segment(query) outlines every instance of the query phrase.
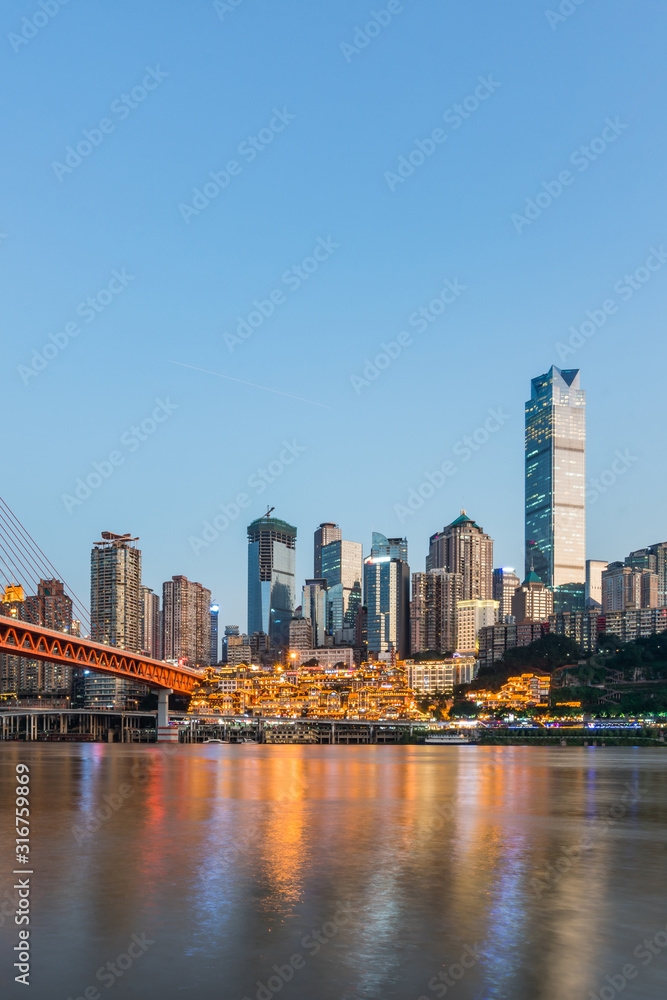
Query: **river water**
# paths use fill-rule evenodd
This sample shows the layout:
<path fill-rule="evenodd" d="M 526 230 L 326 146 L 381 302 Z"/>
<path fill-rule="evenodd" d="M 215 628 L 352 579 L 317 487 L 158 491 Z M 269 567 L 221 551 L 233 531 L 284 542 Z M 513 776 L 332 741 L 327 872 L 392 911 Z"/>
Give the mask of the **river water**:
<path fill-rule="evenodd" d="M 604 1000 L 667 997 L 667 757 L 661 749 L 591 748 L 192 745 L 142 746 L 15 743 L 0 745 L 0 923 L 0 996 L 39 999 L 181 1000 L 413 1000 L 451 997 L 460 1000 Z M 14 982 L 15 910 L 14 788 L 16 763 L 30 766 L 30 988 Z"/>

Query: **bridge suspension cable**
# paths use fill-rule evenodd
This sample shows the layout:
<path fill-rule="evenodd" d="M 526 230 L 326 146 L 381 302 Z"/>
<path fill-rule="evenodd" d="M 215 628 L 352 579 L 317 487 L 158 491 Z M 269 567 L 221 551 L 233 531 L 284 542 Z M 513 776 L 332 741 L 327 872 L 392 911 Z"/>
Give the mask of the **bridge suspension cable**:
<path fill-rule="evenodd" d="M 8 584 L 17 584 L 33 590 L 36 595 L 40 580 L 56 579 L 62 582 L 68 595 L 72 601 L 74 617 L 79 619 L 83 628 L 90 634 L 90 618 L 87 608 L 71 589 L 2 497 L 0 497 L 0 561 L 5 567 L 3 574 Z"/>

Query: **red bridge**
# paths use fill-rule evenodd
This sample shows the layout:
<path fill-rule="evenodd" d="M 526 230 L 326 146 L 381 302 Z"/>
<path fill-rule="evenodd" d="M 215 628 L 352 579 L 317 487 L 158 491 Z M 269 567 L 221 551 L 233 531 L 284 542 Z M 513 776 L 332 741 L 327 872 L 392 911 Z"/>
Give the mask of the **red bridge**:
<path fill-rule="evenodd" d="M 136 654 L 8 617 L 0 614 L 0 653 L 77 667 L 141 682 L 159 690 L 170 690 L 187 695 L 191 694 L 203 676 L 200 672 Z"/>

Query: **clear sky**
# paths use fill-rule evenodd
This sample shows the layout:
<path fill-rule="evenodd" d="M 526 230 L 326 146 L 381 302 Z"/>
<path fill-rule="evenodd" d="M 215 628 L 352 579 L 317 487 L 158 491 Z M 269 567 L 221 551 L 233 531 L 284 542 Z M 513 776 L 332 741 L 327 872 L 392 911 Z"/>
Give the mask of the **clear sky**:
<path fill-rule="evenodd" d="M 612 559 L 666 537 L 663 368 L 667 293 L 667 222 L 664 192 L 667 11 L 663 2 L 620 0 L 393 1 L 141 0 L 5 1 L 0 12 L 3 136 L 0 259 L 2 310 L 3 495 L 74 589 L 88 601 L 90 546 L 103 529 L 139 535 L 146 583 L 156 589 L 178 572 L 209 586 L 221 605 L 221 623 L 246 624 L 246 525 L 269 505 L 298 528 L 298 583 L 312 572 L 312 532 L 320 521 L 333 520 L 368 552 L 372 530 L 408 537 L 411 569 L 423 569 L 429 536 L 465 508 L 495 538 L 495 565 L 523 565 L 523 408 L 533 377 L 556 365 L 581 369 L 588 405 L 588 478 L 606 473 L 605 493 L 590 485 L 587 556 Z M 411 491 L 448 460 L 455 469 L 418 510 L 402 514 Z M 248 505 L 205 547 L 192 540 L 240 493 Z M 92 475 L 93 488 L 77 504 L 76 483 Z M 386 343 L 393 358 L 363 372 Z M 618 450 L 626 457 L 622 471 L 610 472 Z M 271 467 L 276 478 L 268 485 L 257 470 Z"/>

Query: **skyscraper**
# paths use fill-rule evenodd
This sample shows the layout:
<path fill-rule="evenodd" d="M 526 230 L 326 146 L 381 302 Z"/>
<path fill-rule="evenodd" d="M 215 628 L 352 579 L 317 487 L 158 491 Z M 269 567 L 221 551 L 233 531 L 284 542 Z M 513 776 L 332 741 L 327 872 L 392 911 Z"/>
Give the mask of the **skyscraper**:
<path fill-rule="evenodd" d="M 512 608 L 512 599 L 516 589 L 522 583 L 512 567 L 502 567 L 493 570 L 493 599 L 499 602 L 499 619 L 502 623 L 507 615 L 513 615 Z"/>
<path fill-rule="evenodd" d="M 25 596 L 22 587 L 9 584 L 0 598 L 0 612 L 14 618 L 59 631 L 72 632 L 72 600 L 65 592 L 63 583 L 56 579 L 40 579 L 36 595 Z M 11 692 L 20 697 L 36 698 L 66 697 L 72 694 L 73 667 L 1 654 L 0 659 L 0 692 Z"/>
<path fill-rule="evenodd" d="M 209 665 L 211 645 L 210 634 L 210 624 L 211 592 L 199 583 L 190 581 L 184 576 L 178 575 L 163 584 L 163 659 L 168 660 L 185 660 L 190 667 L 205 667 Z"/>
<path fill-rule="evenodd" d="M 133 652 L 139 652 L 141 645 L 142 597 L 141 592 L 141 552 L 136 546 L 137 539 L 128 533 L 121 535 L 105 531 L 98 542 L 94 543 L 91 553 L 91 636 L 93 640 Z M 85 707 L 125 708 L 130 701 L 136 701 L 145 687 L 113 676 L 97 674 L 91 671 L 84 676 Z"/>
<path fill-rule="evenodd" d="M 91 627 L 93 640 L 133 652 L 139 652 L 141 643 L 141 551 L 134 545 L 138 540 L 129 534 L 119 535 L 107 531 L 102 533 L 101 540 L 94 544 L 91 554 Z"/>
<path fill-rule="evenodd" d="M 580 388 L 579 370 L 560 370 L 553 365 L 548 372 L 533 379 L 531 383 L 531 398 L 525 405 L 525 568 L 526 577 L 532 568 L 544 584 L 555 591 L 555 611 L 566 610 L 559 598 L 580 591 L 582 610 L 586 575 L 585 556 L 585 392 Z"/>
<path fill-rule="evenodd" d="M 437 569 L 424 573 L 412 573 L 411 625 L 411 653 L 435 652 L 442 654 L 451 654 L 456 648 L 456 616 L 457 604 L 461 599 L 463 579 L 459 573 L 449 573 L 443 569 Z"/>
<path fill-rule="evenodd" d="M 405 658 L 409 650 L 409 605 L 410 571 L 407 559 L 407 539 L 389 538 L 377 532 L 373 532 L 371 554 L 364 561 L 364 591 L 367 614 L 368 651 L 379 657 L 393 649 L 399 658 Z"/>
<path fill-rule="evenodd" d="M 478 635 L 483 628 L 495 625 L 498 619 L 499 603 L 493 600 L 473 599 L 458 602 L 456 627 L 457 641 L 457 652 L 469 655 L 474 655 L 478 647 Z"/>
<path fill-rule="evenodd" d="M 219 661 L 219 605 L 213 603 L 210 608 L 210 654 L 209 661 L 211 665 L 216 665 Z"/>
<path fill-rule="evenodd" d="M 222 662 L 228 662 L 228 650 L 230 645 L 233 646 L 235 642 L 229 640 L 235 640 L 240 637 L 240 627 L 236 625 L 226 625 L 224 629 L 224 634 L 222 644 Z"/>
<path fill-rule="evenodd" d="M 150 657 L 159 659 L 161 657 L 160 608 L 159 596 L 149 587 L 141 586 L 142 605 L 141 628 L 141 651 Z"/>
<path fill-rule="evenodd" d="M 667 607 L 667 541 L 649 546 L 645 549 L 631 552 L 624 562 L 634 568 L 647 568 L 658 575 L 658 607 Z"/>
<path fill-rule="evenodd" d="M 465 510 L 461 510 L 461 515 L 441 531 L 431 536 L 429 551 L 426 562 L 427 571 L 439 568 L 462 575 L 462 601 L 475 599 L 488 600 L 492 599 L 493 589 L 493 540 L 466 514 Z"/>
<path fill-rule="evenodd" d="M 658 608 L 658 590 L 659 584 L 658 575 L 649 568 L 635 568 L 619 562 L 611 562 L 601 575 L 602 601 L 602 609 L 605 614 L 617 611 Z"/>
<path fill-rule="evenodd" d="M 322 576 L 327 582 L 327 628 L 331 635 L 345 628 L 354 628 L 358 609 L 361 603 L 361 586 L 363 578 L 363 552 L 361 543 L 339 539 L 322 546 L 321 553 Z"/>
<path fill-rule="evenodd" d="M 314 569 L 313 578 L 322 578 L 322 548 L 326 545 L 332 542 L 341 540 L 342 534 L 340 527 L 332 522 L 325 522 L 320 524 L 314 533 Z"/>
<path fill-rule="evenodd" d="M 303 617 L 310 620 L 312 628 L 312 642 L 315 647 L 324 646 L 327 627 L 327 593 L 326 580 L 319 578 L 317 579 L 307 579 L 302 590 L 302 611 Z"/>
<path fill-rule="evenodd" d="M 297 529 L 285 521 L 265 515 L 252 522 L 248 527 L 248 633 L 267 633 L 273 646 L 287 646 L 289 639 L 289 623 L 293 615 L 295 606 L 295 549 Z"/>

